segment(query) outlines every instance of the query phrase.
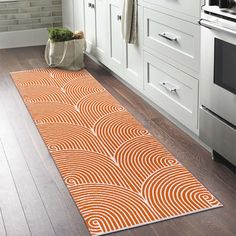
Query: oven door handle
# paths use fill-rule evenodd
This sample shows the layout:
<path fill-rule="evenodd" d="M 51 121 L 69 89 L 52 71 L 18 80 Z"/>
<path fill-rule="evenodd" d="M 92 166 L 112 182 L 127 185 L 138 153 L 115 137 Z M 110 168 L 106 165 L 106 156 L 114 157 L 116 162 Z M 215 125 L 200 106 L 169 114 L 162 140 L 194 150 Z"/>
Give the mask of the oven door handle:
<path fill-rule="evenodd" d="M 217 23 L 216 23 L 202 19 L 199 22 L 200 25 L 211 29 L 219 31 L 228 33 L 232 35 L 236 36 L 236 31 L 228 28 L 217 25 Z"/>

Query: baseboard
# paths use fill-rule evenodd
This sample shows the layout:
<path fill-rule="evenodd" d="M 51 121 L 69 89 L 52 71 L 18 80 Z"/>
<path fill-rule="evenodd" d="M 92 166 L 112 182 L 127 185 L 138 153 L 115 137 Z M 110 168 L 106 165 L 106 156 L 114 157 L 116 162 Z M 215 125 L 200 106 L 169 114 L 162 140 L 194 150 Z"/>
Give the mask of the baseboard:
<path fill-rule="evenodd" d="M 34 46 L 45 45 L 47 41 L 48 37 L 47 29 L 45 28 L 43 28 L 41 29 L 23 30 L 19 31 L 5 32 L 1 32 L 0 35 L 0 49 L 12 48 L 23 47 Z"/>

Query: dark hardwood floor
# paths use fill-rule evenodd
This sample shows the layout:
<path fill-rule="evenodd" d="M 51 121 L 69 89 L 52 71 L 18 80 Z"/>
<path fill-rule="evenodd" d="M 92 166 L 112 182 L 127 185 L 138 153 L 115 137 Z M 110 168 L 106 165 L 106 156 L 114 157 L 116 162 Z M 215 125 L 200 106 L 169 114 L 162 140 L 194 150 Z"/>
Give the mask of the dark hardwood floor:
<path fill-rule="evenodd" d="M 54 235 L 69 236 L 76 235 L 85 236 L 89 234 L 85 225 L 56 167 L 45 146 L 10 77 L 9 72 L 44 67 L 43 47 L 31 47 L 18 49 L 0 50 L 0 236 L 5 235 L 39 235 L 49 236 Z M 236 236 L 236 174 L 220 163 L 212 161 L 210 153 L 164 117 L 105 70 L 86 57 L 86 66 L 89 72 L 159 140 L 183 165 L 223 203 L 224 207 L 208 211 L 136 228 L 112 234 L 118 236 L 187 236 L 191 235 L 202 236 Z"/>

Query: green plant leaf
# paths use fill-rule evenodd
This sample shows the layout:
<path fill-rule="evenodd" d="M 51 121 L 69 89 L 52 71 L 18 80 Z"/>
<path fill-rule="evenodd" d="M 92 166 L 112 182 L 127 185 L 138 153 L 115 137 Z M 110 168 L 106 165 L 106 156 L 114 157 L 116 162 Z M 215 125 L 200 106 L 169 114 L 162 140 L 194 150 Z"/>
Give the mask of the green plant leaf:
<path fill-rule="evenodd" d="M 66 41 L 73 40 L 73 32 L 65 28 L 49 28 L 48 31 L 50 40 L 52 40 L 54 42 L 62 42 Z"/>

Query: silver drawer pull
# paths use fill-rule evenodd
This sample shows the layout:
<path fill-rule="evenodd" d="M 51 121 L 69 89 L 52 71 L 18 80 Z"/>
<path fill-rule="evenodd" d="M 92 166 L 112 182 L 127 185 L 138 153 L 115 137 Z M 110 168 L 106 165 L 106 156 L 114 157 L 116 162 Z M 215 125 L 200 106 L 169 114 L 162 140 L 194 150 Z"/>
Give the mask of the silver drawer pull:
<path fill-rule="evenodd" d="M 159 33 L 159 37 L 160 36 L 168 40 L 173 41 L 178 41 L 178 37 L 172 34 L 167 32 L 162 32 L 164 33 Z"/>
<path fill-rule="evenodd" d="M 180 89 L 176 86 L 168 82 L 164 81 L 160 82 L 159 84 L 170 92 L 177 92 L 178 89 Z"/>

